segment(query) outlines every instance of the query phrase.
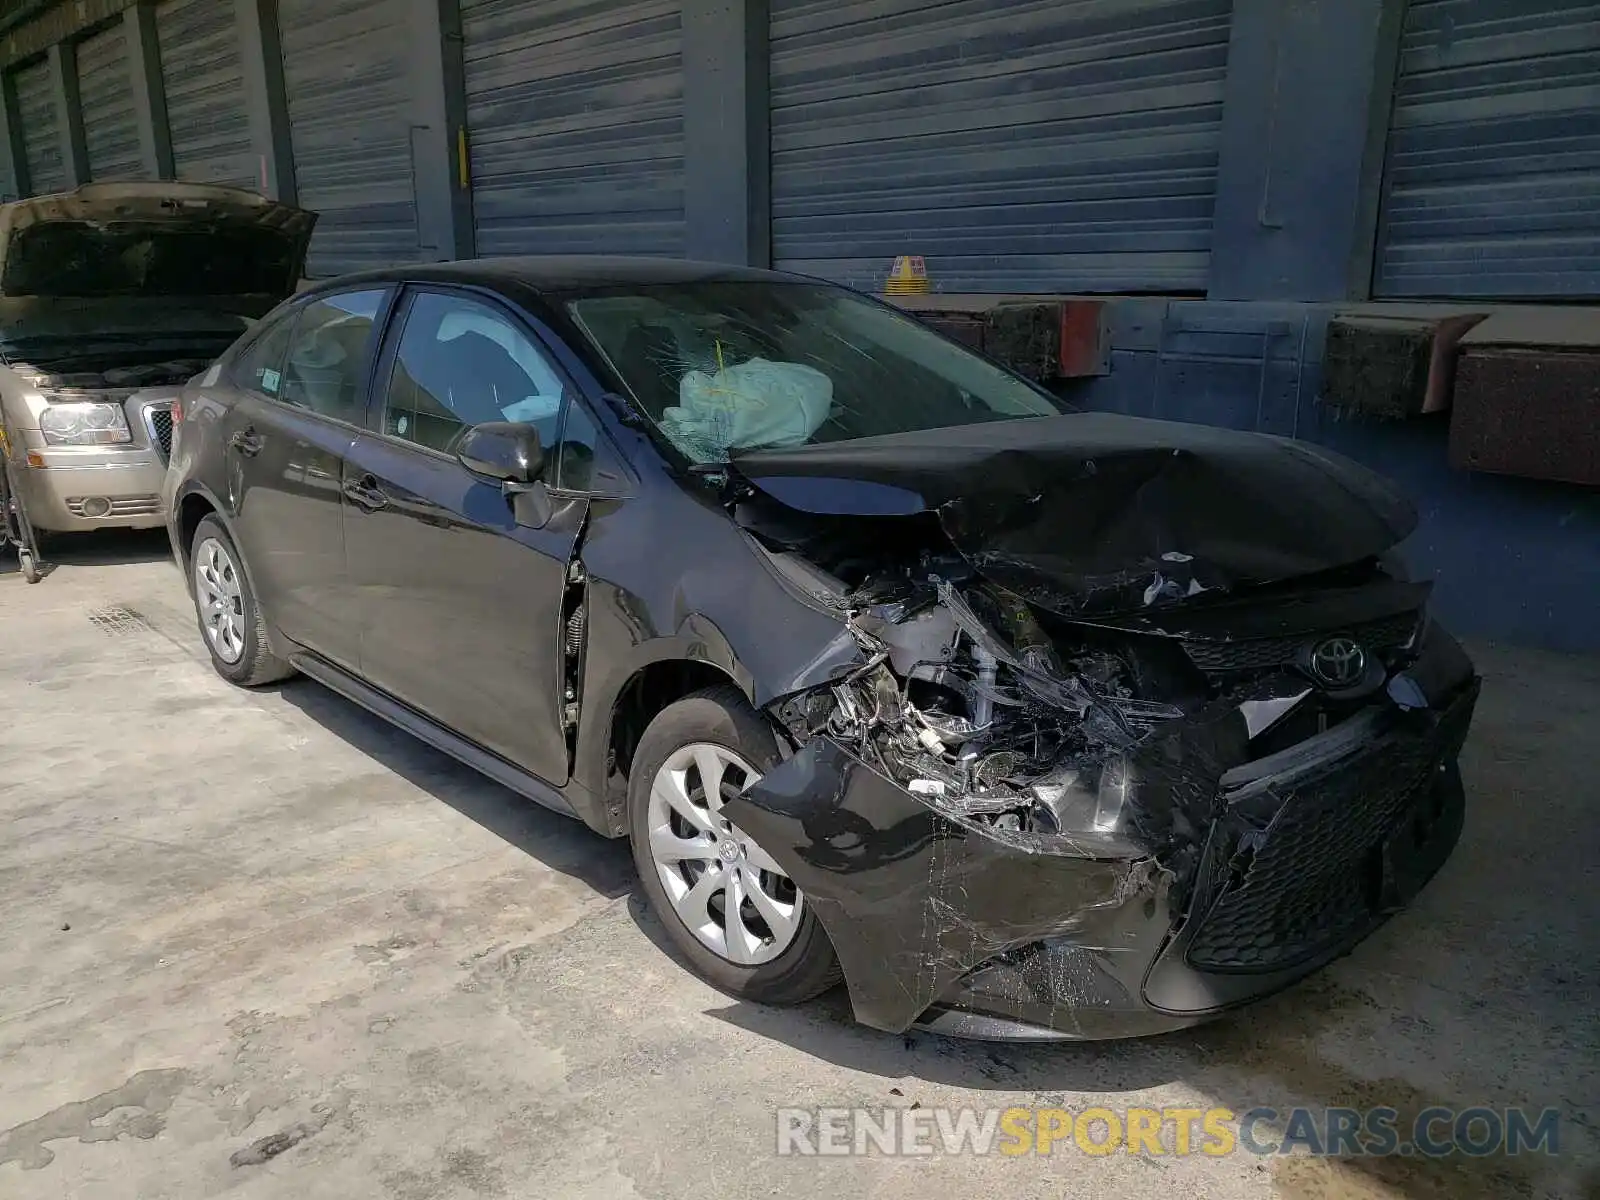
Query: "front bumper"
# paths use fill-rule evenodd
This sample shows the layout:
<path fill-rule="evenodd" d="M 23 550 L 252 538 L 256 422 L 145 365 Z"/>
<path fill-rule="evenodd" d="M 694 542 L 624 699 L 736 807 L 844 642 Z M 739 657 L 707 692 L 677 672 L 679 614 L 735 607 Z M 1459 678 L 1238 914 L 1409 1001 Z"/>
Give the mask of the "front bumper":
<path fill-rule="evenodd" d="M 15 478 L 33 524 L 40 529 L 61 532 L 74 532 L 105 528 L 156 528 L 165 524 L 160 495 L 167 468 L 153 449 L 138 447 L 134 448 L 30 451 L 29 457 L 38 463 L 13 464 Z"/>
<path fill-rule="evenodd" d="M 172 392 L 171 388 L 151 388 L 134 392 L 123 404 L 132 440 L 118 445 L 62 446 L 48 444 L 36 426 L 18 430 L 11 454 L 12 473 L 34 527 L 57 532 L 81 532 L 107 528 L 142 529 L 159 528 L 166 522 L 162 494 L 170 445 Z"/>
<path fill-rule="evenodd" d="M 1405 903 L 1441 867 L 1460 835 L 1465 804 L 1455 761 L 1471 721 L 1480 683 L 1453 640 L 1435 628 L 1413 672 L 1431 707 L 1408 712 L 1385 700 L 1360 715 L 1355 737 L 1337 730 L 1272 759 L 1269 774 L 1219 762 L 1213 750 L 1232 743 L 1214 723 L 1183 727 L 1143 747 L 1143 772 L 1168 802 L 1204 816 L 1174 825 L 1172 839 L 1158 851 L 1099 856 L 948 818 L 831 740 L 813 741 L 734 802 L 728 816 L 781 863 L 814 907 L 838 954 L 858 1020 L 896 1033 L 917 1023 L 942 1032 L 981 1037 L 1094 1039 L 1143 1035 L 1188 1026 L 1283 988 L 1349 950 Z"/>

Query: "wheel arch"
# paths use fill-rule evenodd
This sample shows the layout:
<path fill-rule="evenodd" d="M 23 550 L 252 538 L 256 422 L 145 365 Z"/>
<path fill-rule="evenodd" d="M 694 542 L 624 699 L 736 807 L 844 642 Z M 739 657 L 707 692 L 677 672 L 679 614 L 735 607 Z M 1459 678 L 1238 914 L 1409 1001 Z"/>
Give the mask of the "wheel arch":
<path fill-rule="evenodd" d="M 241 546 L 227 508 L 203 484 L 194 481 L 174 498 L 171 527 L 175 540 L 175 549 L 180 553 L 186 588 L 192 591 L 193 583 L 187 578 L 192 566 L 191 551 L 195 535 L 201 522 L 208 517 L 215 518 L 233 543 L 235 556 L 252 594 L 260 605 L 260 595 L 248 556 Z M 273 654 L 286 659 L 296 648 L 286 641 L 273 622 L 270 614 L 263 609 L 267 640 Z"/>
<path fill-rule="evenodd" d="M 628 776 L 639 741 L 651 721 L 670 704 L 710 687 L 732 685 L 749 702 L 753 691 L 748 674 L 730 657 L 707 657 L 704 644 L 673 638 L 639 647 L 644 653 L 603 701 L 594 705 L 580 741 L 576 776 L 595 795 L 604 796 L 604 833 L 617 838 L 626 833 L 625 811 Z"/>
<path fill-rule="evenodd" d="M 195 534 L 201 521 L 207 516 L 215 516 L 233 539 L 233 530 L 220 504 L 202 488 L 195 485 L 177 497 L 174 504 L 173 523 L 177 538 L 177 543 L 187 569 Z"/>

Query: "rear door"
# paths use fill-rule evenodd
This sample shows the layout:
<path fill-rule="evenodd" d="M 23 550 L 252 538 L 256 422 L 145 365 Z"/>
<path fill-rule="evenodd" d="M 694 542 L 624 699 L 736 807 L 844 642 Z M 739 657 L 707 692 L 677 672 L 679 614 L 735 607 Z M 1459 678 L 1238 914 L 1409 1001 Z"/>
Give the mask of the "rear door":
<path fill-rule="evenodd" d="M 263 334 L 236 364 L 233 380 L 241 396 L 228 413 L 222 434 L 235 536 L 265 613 L 286 637 L 342 665 L 353 668 L 359 658 L 359 639 L 350 601 L 341 512 L 343 465 L 366 414 L 366 388 L 374 350 L 373 331 L 390 291 L 382 287 L 328 294 L 299 307 Z"/>
<path fill-rule="evenodd" d="M 539 428 L 552 483 L 572 387 L 519 317 L 484 295 L 444 289 L 410 289 L 395 317 L 374 384 L 374 431 L 359 438 L 349 452 L 345 472 L 347 557 L 361 631 L 361 674 L 370 682 L 449 729 L 551 783 L 564 784 L 568 774 L 561 650 L 561 617 L 567 572 L 587 508 L 584 497 L 551 490 L 551 517 L 538 529 L 519 525 L 499 484 L 468 471 L 454 456 L 460 439 L 471 426 L 490 421 L 525 421 Z"/>

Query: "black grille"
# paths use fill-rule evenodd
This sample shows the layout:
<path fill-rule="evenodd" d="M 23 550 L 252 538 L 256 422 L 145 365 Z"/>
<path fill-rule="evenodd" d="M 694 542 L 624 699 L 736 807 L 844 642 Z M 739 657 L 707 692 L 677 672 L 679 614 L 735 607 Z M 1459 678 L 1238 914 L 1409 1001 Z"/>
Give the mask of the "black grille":
<path fill-rule="evenodd" d="M 1346 759 L 1295 784 L 1263 834 L 1254 838 L 1255 847 L 1234 850 L 1231 863 L 1222 864 L 1223 890 L 1205 916 L 1186 954 L 1191 965 L 1202 969 L 1249 972 L 1289 968 L 1335 948 L 1365 927 L 1374 917 L 1379 897 L 1382 846 L 1409 818 L 1431 806 L 1439 753 L 1431 738 L 1395 742 L 1355 764 Z"/>
<path fill-rule="evenodd" d="M 153 441 L 164 461 L 170 457 L 173 427 L 172 410 L 169 406 L 147 408 L 147 419 Z"/>
<path fill-rule="evenodd" d="M 1419 613 L 1411 612 L 1342 629 L 1321 631 L 1313 635 L 1229 641 L 1206 641 L 1187 639 L 1183 643 L 1186 654 L 1199 670 L 1211 677 L 1225 677 L 1282 669 L 1293 665 L 1301 652 L 1311 645 L 1330 637 L 1343 636 L 1353 639 L 1369 653 L 1382 655 L 1405 646 L 1411 639 L 1419 623 Z"/>

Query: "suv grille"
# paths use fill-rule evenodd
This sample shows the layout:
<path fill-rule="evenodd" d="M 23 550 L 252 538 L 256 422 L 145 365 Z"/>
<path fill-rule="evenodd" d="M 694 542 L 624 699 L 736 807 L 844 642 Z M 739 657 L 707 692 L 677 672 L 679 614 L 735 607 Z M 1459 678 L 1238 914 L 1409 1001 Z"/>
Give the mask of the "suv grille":
<path fill-rule="evenodd" d="M 1343 629 L 1320 631 L 1315 634 L 1233 641 L 1183 640 L 1184 650 L 1195 667 L 1212 679 L 1282 669 L 1292 666 L 1305 648 L 1328 637 L 1343 636 L 1353 639 L 1370 654 L 1384 655 L 1407 646 L 1420 623 L 1420 612 L 1410 612 Z"/>
<path fill-rule="evenodd" d="M 170 405 L 146 407 L 145 418 L 153 443 L 164 462 L 170 458 L 173 429 L 172 410 Z"/>

